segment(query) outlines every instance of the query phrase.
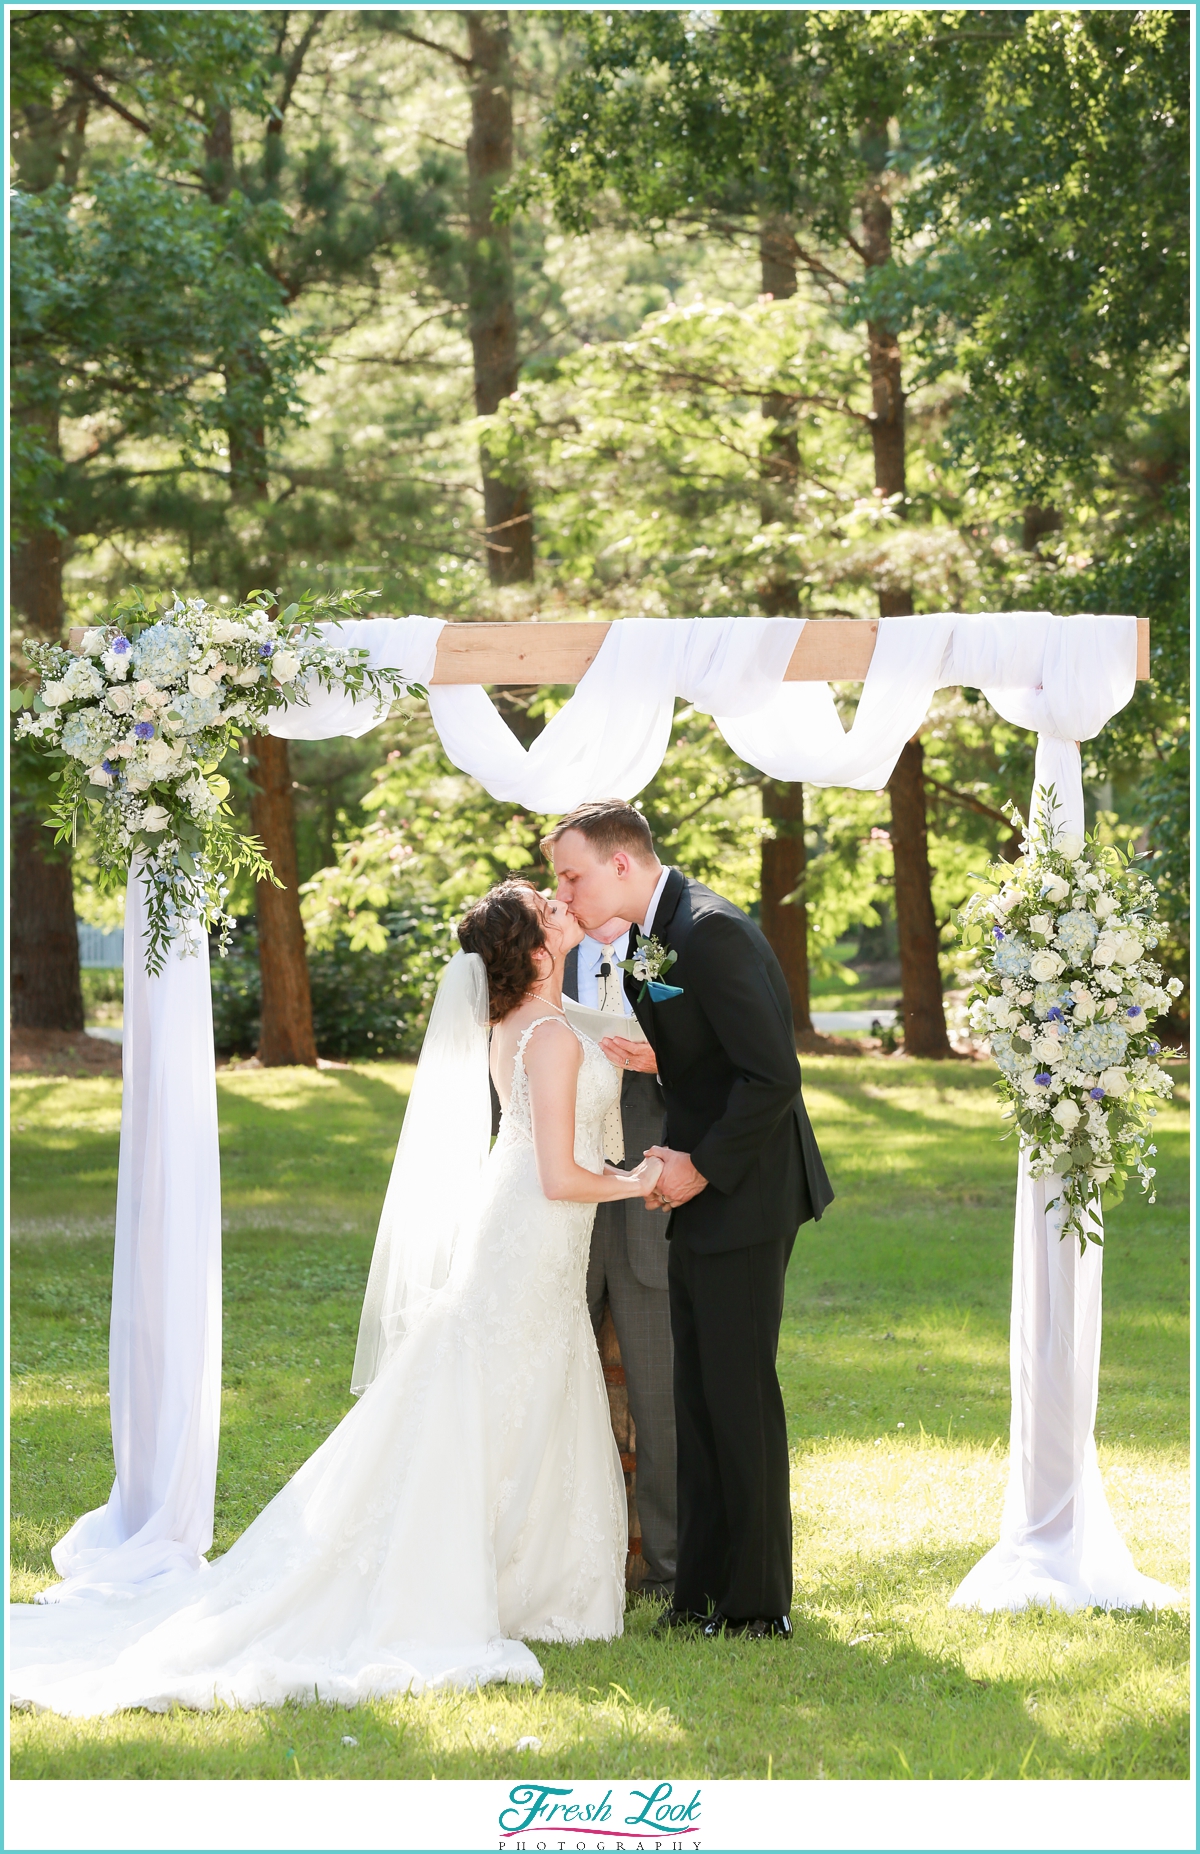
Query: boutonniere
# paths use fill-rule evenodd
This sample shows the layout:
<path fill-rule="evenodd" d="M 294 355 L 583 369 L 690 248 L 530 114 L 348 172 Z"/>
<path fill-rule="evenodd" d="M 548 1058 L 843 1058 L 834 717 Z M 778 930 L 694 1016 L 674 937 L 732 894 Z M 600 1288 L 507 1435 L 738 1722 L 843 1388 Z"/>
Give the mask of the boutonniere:
<path fill-rule="evenodd" d="M 636 950 L 633 956 L 620 963 L 622 969 L 643 983 L 639 1001 L 649 992 L 652 1002 L 660 1003 L 682 994 L 682 988 L 662 983 L 663 976 L 677 960 L 677 951 L 665 947 L 652 935 L 647 936 L 638 932 Z"/>

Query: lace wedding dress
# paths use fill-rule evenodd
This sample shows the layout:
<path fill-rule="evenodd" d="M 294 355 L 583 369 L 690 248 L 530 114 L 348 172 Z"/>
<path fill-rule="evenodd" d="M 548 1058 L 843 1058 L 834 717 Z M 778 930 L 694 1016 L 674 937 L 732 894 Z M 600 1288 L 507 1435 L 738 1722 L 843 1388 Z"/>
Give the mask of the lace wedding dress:
<path fill-rule="evenodd" d="M 626 1523 L 624 1486 L 584 1290 L 594 1206 L 547 1200 L 538 1186 L 523 1051 L 536 1024 L 526 1029 L 516 1053 L 510 1103 L 484 1171 L 481 1209 L 457 1241 L 448 1276 L 348 1415 L 224 1557 L 185 1582 L 123 1600 L 116 1595 L 10 1608 L 11 1699 L 76 1717 L 145 1708 L 277 1705 L 290 1698 L 352 1703 L 391 1692 L 502 1681 L 541 1683 L 541 1667 L 526 1642 L 610 1638 L 622 1633 Z M 603 1116 L 619 1097 L 620 1075 L 582 1034 L 574 1153 L 580 1166 L 601 1171 Z"/>

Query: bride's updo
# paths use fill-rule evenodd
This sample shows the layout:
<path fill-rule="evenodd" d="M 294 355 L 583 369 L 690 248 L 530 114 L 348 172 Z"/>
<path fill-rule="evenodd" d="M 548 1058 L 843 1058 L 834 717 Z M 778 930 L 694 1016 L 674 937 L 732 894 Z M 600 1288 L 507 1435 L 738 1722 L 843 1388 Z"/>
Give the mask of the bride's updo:
<path fill-rule="evenodd" d="M 464 915 L 457 928 L 459 941 L 465 951 L 478 954 L 483 959 L 488 981 L 490 1022 L 495 1025 L 517 1007 L 538 977 L 532 954 L 545 946 L 545 931 L 533 884 L 520 878 L 507 880 L 494 887 Z"/>

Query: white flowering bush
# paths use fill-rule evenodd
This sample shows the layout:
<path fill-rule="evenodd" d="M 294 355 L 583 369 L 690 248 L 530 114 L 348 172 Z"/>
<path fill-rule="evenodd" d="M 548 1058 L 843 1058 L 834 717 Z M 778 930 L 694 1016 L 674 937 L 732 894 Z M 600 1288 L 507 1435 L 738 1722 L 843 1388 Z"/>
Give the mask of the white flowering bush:
<path fill-rule="evenodd" d="M 261 590 L 233 609 L 173 597 L 156 611 L 136 592 L 114 608 L 108 623 L 85 630 L 79 650 L 31 642 L 25 652 L 39 676 L 39 688 L 13 691 L 18 733 L 61 764 L 49 775 L 61 790 L 49 820 L 59 841 L 74 841 L 81 813 L 88 812 L 95 838 L 102 887 L 124 882 L 132 856 L 141 853 L 149 883 L 147 968 L 160 972 L 173 937 L 194 949 L 197 929 L 219 928 L 223 945 L 231 925 L 222 906 L 230 875 L 245 867 L 258 879 L 275 879 L 259 840 L 240 830 L 226 801 L 230 786 L 218 769 L 223 757 L 243 734 L 266 731 L 271 711 L 319 686 L 386 701 L 405 693 L 425 694 L 395 671 L 370 669 L 367 650 L 334 644 L 316 634 L 317 624 L 361 615 L 363 593 L 305 597 L 279 613 L 271 596 Z"/>
<path fill-rule="evenodd" d="M 1074 1233 L 1082 1248 L 1101 1237 L 1091 1214 L 1100 1202 L 1118 1202 L 1132 1170 L 1153 1202 L 1154 1148 L 1149 1136 L 1157 1099 L 1169 1095 L 1174 1084 L 1161 1065 L 1152 1022 L 1183 989 L 1178 978 L 1165 981 L 1154 958 L 1157 897 L 1152 883 L 1134 867 L 1136 858 L 1098 840 L 1059 830 L 1051 843 L 1028 831 L 1017 864 L 996 863 L 986 872 L 992 887 L 975 895 L 958 918 L 964 944 L 976 952 L 983 970 L 969 1001 L 970 1026 L 986 1037 L 1001 1074 L 999 1091 L 1028 1151 L 1032 1175 L 1057 1178 L 1064 1217 L 1062 1234 Z M 1034 809 L 1040 818 L 1054 816 L 1055 794 L 1038 789 Z"/>

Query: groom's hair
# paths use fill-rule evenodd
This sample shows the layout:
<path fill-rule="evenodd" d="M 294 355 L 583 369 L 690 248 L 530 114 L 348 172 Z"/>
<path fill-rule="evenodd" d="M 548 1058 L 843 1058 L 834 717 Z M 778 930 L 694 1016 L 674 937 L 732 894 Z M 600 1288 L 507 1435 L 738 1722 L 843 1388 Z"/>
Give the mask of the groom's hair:
<path fill-rule="evenodd" d="M 653 861 L 656 854 L 651 833 L 644 817 L 634 806 L 618 799 L 585 802 L 567 814 L 541 842 L 542 851 L 551 861 L 553 844 L 568 831 L 578 831 L 589 843 L 599 858 L 605 859 L 622 850 L 639 862 Z"/>

